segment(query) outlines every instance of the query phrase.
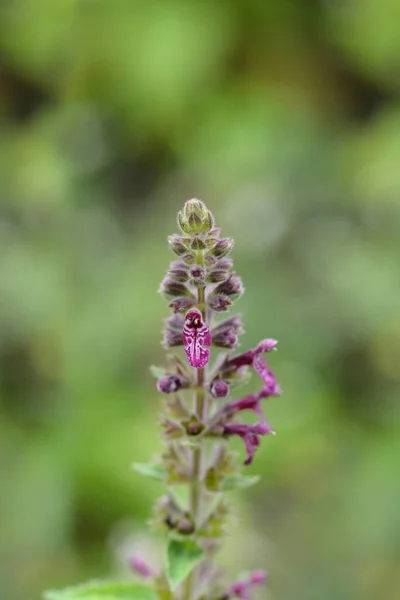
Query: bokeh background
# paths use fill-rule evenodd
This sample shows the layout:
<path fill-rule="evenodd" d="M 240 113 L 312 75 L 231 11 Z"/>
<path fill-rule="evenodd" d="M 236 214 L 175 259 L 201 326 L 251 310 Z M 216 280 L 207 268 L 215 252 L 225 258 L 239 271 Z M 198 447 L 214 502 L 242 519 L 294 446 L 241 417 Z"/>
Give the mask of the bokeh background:
<path fill-rule="evenodd" d="M 248 290 L 238 305 L 247 325 L 242 347 L 252 346 L 264 337 L 278 337 L 280 351 L 270 359 L 285 393 L 266 407 L 277 437 L 265 439 L 250 472 L 262 474 L 262 484 L 233 496 L 239 517 L 222 560 L 233 575 L 244 567 L 268 567 L 270 588 L 258 597 L 280 600 L 394 600 L 400 597 L 400 267 L 400 5 L 397 0 L 112 0 L 3 0 L 0 9 L 0 599 L 4 600 L 39 600 L 40 590 L 122 571 L 125 558 L 141 539 L 147 547 L 145 523 L 161 487 L 130 471 L 131 461 L 147 461 L 160 447 L 156 422 L 160 401 L 148 371 L 150 363 L 161 364 L 165 355 L 159 344 L 161 320 L 168 312 L 156 290 L 170 259 L 165 236 L 175 231 L 175 214 L 186 199 L 196 196 L 208 203 L 225 234 L 235 238 L 234 260 Z"/>

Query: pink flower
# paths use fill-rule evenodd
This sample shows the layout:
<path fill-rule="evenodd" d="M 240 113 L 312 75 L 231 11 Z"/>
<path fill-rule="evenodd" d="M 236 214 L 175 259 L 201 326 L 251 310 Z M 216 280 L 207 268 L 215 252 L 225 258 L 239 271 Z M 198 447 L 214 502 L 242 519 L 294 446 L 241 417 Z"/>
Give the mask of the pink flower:
<path fill-rule="evenodd" d="M 186 355 L 191 366 L 195 368 L 204 368 L 208 363 L 210 356 L 210 351 L 207 347 L 211 346 L 212 338 L 209 330 L 207 326 L 203 321 L 201 312 L 196 309 L 191 309 L 185 316 L 185 323 L 183 329 L 183 341 Z"/>
<path fill-rule="evenodd" d="M 154 571 L 143 559 L 138 556 L 133 556 L 131 560 L 130 559 L 130 564 L 133 570 L 140 576 L 145 579 L 148 579 L 154 577 L 156 573 Z"/>
<path fill-rule="evenodd" d="M 239 598 L 242 600 L 250 600 L 251 596 L 251 588 L 255 585 L 259 585 L 265 583 L 267 576 L 266 571 L 258 570 L 259 571 L 254 571 L 248 579 L 240 581 L 233 583 L 229 589 L 228 594 L 229 598 Z"/>
<path fill-rule="evenodd" d="M 266 422 L 262 422 L 251 425 L 230 423 L 225 424 L 223 430 L 224 434 L 229 436 L 233 435 L 237 435 L 243 439 L 247 454 L 247 458 L 244 463 L 246 466 L 252 463 L 254 456 L 256 450 L 260 444 L 259 436 L 274 433 L 270 427 Z"/>

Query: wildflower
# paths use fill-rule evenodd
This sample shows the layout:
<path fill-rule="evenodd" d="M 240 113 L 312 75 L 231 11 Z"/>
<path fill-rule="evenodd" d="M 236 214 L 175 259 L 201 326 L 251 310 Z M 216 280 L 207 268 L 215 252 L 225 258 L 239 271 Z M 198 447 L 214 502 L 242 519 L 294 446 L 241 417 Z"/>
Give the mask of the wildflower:
<path fill-rule="evenodd" d="M 212 340 L 211 335 L 207 326 L 203 321 L 201 312 L 196 309 L 192 309 L 185 315 L 185 323 L 183 329 L 183 340 L 187 357 L 191 366 L 197 368 L 204 368 L 209 361 L 210 351 L 207 347 L 211 346 Z"/>
<path fill-rule="evenodd" d="M 265 422 L 263 423 L 258 423 L 251 425 L 243 424 L 227 423 L 223 428 L 224 435 L 229 436 L 236 435 L 242 438 L 244 442 L 247 454 L 247 458 L 243 464 L 247 466 L 251 464 L 256 450 L 260 444 L 259 436 L 274 433 L 268 424 Z"/>

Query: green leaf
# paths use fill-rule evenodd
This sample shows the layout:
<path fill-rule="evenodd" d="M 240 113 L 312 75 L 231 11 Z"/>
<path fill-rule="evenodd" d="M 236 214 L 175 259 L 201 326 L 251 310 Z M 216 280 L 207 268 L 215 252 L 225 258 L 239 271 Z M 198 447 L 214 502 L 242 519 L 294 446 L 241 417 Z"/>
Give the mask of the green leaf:
<path fill-rule="evenodd" d="M 233 475 L 225 478 L 220 485 L 220 491 L 231 491 L 237 489 L 249 487 L 255 484 L 260 480 L 260 476 L 256 475 L 252 476 L 237 475 Z"/>
<path fill-rule="evenodd" d="M 203 558 L 204 552 L 193 540 L 187 540 L 183 541 L 177 540 L 171 540 L 167 549 L 167 575 L 173 592 L 177 587 L 188 575 L 200 560 Z"/>
<path fill-rule="evenodd" d="M 100 581 L 96 580 L 84 584 L 55 591 L 51 590 L 44 593 L 44 600 L 156 600 L 156 595 L 149 587 L 144 584 L 133 582 Z"/>
<path fill-rule="evenodd" d="M 161 480 L 161 481 L 165 480 L 168 474 L 167 470 L 164 467 L 160 466 L 142 463 L 133 463 L 132 468 L 137 472 L 141 474 L 152 478 L 157 480 Z"/>

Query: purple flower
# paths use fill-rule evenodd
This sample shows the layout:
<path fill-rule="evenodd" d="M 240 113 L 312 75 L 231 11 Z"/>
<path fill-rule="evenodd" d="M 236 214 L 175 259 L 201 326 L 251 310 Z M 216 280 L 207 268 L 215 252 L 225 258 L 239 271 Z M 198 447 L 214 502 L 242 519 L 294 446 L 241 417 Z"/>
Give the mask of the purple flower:
<path fill-rule="evenodd" d="M 259 436 L 274 433 L 270 426 L 265 422 L 262 423 L 257 423 L 252 425 L 242 424 L 228 423 L 224 425 L 223 432 L 224 434 L 229 436 L 233 435 L 237 435 L 243 439 L 248 457 L 244 463 L 246 466 L 251 464 L 256 450 L 260 444 Z"/>
<path fill-rule="evenodd" d="M 267 362 L 261 354 L 256 354 L 253 359 L 252 365 L 254 369 L 260 377 L 264 383 L 268 391 L 268 396 L 273 396 L 280 395 L 281 391 L 274 375 L 272 371 L 268 367 Z"/>
<path fill-rule="evenodd" d="M 239 400 L 227 404 L 222 408 L 223 412 L 231 417 L 235 414 L 244 410 L 251 410 L 255 412 L 264 423 L 265 419 L 261 409 L 260 400 L 271 396 L 270 389 L 268 386 L 264 386 L 258 392 L 251 394 Z"/>
<path fill-rule="evenodd" d="M 135 572 L 140 576 L 145 579 L 153 578 L 156 574 L 152 568 L 141 558 L 137 556 L 133 556 L 130 561 L 130 565 Z"/>
<path fill-rule="evenodd" d="M 238 581 L 232 584 L 229 589 L 228 594 L 229 598 L 239 598 L 242 600 L 250 600 L 251 596 L 250 592 L 253 586 L 258 585 L 265 583 L 267 576 L 266 571 L 260 570 L 253 572 L 250 577 L 245 580 Z"/>
<path fill-rule="evenodd" d="M 259 355 L 264 352 L 269 352 L 275 349 L 277 341 L 273 339 L 265 339 L 259 343 L 257 347 L 246 352 L 238 355 L 232 359 L 228 360 L 227 366 L 233 366 L 237 369 L 243 366 L 249 365 L 253 365 L 253 360 L 255 356 Z"/>

